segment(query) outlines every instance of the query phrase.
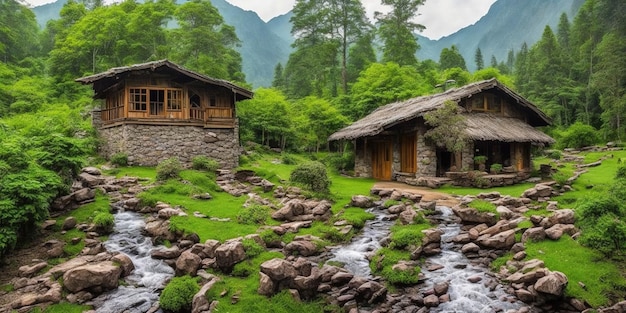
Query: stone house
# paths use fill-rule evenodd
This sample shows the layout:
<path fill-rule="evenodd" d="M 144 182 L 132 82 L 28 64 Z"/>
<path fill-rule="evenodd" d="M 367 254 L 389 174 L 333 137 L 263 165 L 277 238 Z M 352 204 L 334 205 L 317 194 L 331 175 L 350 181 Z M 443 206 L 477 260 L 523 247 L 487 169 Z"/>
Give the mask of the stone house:
<path fill-rule="evenodd" d="M 475 185 L 478 180 L 480 185 L 489 186 L 511 184 L 527 178 L 532 169 L 531 158 L 531 145 L 548 145 L 554 143 L 553 138 L 534 128 L 550 125 L 550 119 L 533 104 L 495 79 L 491 79 L 448 90 L 439 94 L 423 96 L 382 106 L 363 118 L 331 135 L 328 140 L 353 140 L 355 152 L 355 175 L 363 177 L 371 177 L 381 180 L 395 180 L 411 184 L 432 186 L 450 182 L 459 185 Z M 452 101 L 460 107 L 465 125 L 463 134 L 467 140 L 463 151 L 453 153 L 425 138 L 424 134 L 430 128 L 425 123 L 424 114 L 441 108 L 448 101 Z M 490 169 L 503 169 L 494 175 L 490 175 L 485 171 Z M 475 156 L 479 156 L 476 160 L 482 159 L 484 164 L 475 164 Z"/>
<path fill-rule="evenodd" d="M 102 99 L 101 108 L 94 110 L 93 123 L 101 139 L 100 152 L 106 159 L 117 153 L 126 153 L 130 164 L 152 166 L 167 158 L 176 157 L 184 164 L 190 164 L 193 157 L 203 155 L 219 161 L 224 168 L 233 168 L 238 166 L 240 152 L 238 119 L 236 113 L 236 102 L 252 98 L 253 93 L 228 81 L 212 78 L 183 68 L 167 60 L 162 60 L 129 66 L 113 68 L 101 73 L 76 79 L 80 83 L 93 85 L 94 99 Z"/>

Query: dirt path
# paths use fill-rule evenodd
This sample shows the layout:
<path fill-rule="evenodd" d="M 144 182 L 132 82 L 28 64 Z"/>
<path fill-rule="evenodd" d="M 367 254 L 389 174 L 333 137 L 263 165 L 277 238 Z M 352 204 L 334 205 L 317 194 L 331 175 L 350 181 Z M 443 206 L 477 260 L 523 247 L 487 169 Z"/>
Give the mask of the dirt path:
<path fill-rule="evenodd" d="M 427 187 L 421 187 L 408 185 L 403 183 L 395 182 L 376 182 L 373 188 L 386 190 L 390 189 L 404 192 L 408 192 L 422 195 L 424 201 L 436 201 L 438 205 L 451 207 L 457 205 L 459 202 L 459 200 L 453 196 L 445 193 L 439 192 Z"/>

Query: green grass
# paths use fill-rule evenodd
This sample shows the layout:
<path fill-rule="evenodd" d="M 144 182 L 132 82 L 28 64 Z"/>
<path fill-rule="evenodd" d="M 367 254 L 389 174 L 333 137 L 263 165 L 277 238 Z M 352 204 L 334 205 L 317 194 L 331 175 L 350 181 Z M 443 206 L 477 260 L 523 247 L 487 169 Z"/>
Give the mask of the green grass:
<path fill-rule="evenodd" d="M 393 225 L 390 230 L 391 232 L 391 241 L 389 245 L 390 248 L 401 250 L 411 245 L 420 246 L 422 243 L 422 239 L 425 235 L 421 231 L 427 229 L 432 228 L 432 225 L 425 223 L 419 224 L 401 225 L 399 224 Z"/>
<path fill-rule="evenodd" d="M 342 219 L 348 222 L 356 228 L 360 229 L 364 226 L 366 221 L 374 219 L 375 215 L 371 213 L 367 212 L 363 209 L 359 208 L 346 208 L 343 212 L 337 219 Z"/>
<path fill-rule="evenodd" d="M 620 299 L 626 296 L 626 281 L 616 264 L 606 261 L 599 252 L 582 246 L 568 236 L 563 236 L 560 240 L 556 241 L 547 240 L 538 242 L 526 242 L 527 259 L 542 259 L 549 270 L 563 272 L 568 278 L 569 282 L 565 291 L 567 296 L 582 299 L 594 307 L 609 304 L 610 299 Z M 582 282 L 587 286 L 584 290 L 577 282 Z"/>
<path fill-rule="evenodd" d="M 445 185 L 436 190 L 447 194 L 463 196 L 466 195 L 477 195 L 481 193 L 485 193 L 495 191 L 499 192 L 502 196 L 507 195 L 515 197 L 521 196 L 525 190 L 531 188 L 536 184 L 528 183 L 521 183 L 516 185 L 497 187 L 488 188 L 480 189 L 482 188 L 461 187 L 457 186 Z"/>
<path fill-rule="evenodd" d="M 222 281 L 215 284 L 207 294 L 209 300 L 219 300 L 216 312 L 242 313 L 259 312 L 275 312 L 288 313 L 295 312 L 312 313 L 323 312 L 323 301 L 303 302 L 296 302 L 290 295 L 281 293 L 269 298 L 258 294 L 259 281 L 260 275 L 258 270 L 261 264 L 266 261 L 275 258 L 285 258 L 280 252 L 265 252 L 252 259 L 244 262 L 249 262 L 248 266 L 257 270 L 251 272 L 249 276 L 244 278 L 231 276 L 222 276 Z M 231 304 L 231 298 L 235 294 L 239 294 L 239 303 Z M 226 294 L 221 298 L 219 294 L 226 290 Z"/>
<path fill-rule="evenodd" d="M 389 248 L 381 248 L 374 256 L 370 262 L 370 267 L 372 272 L 385 278 L 390 284 L 406 285 L 418 283 L 419 277 L 418 275 L 421 270 L 419 266 L 414 267 L 411 271 L 395 271 L 391 268 L 400 261 L 404 260 L 406 261 L 410 260 L 410 252 L 402 250 L 398 250 Z M 381 265 L 379 270 L 379 264 Z"/>
<path fill-rule="evenodd" d="M 80 313 L 92 309 L 91 306 L 75 304 L 73 304 L 65 302 L 60 302 L 62 303 L 54 304 L 46 308 L 43 312 L 46 313 Z"/>
<path fill-rule="evenodd" d="M 156 168 L 154 167 L 132 166 L 127 167 L 119 167 L 108 171 L 104 171 L 104 173 L 109 175 L 113 175 L 118 178 L 126 176 L 132 177 L 136 177 L 150 180 L 153 183 L 156 179 Z"/>
<path fill-rule="evenodd" d="M 479 199 L 475 199 L 477 200 L 472 200 L 469 204 L 468 202 L 468 207 L 476 209 L 478 212 L 483 213 L 492 213 L 496 215 L 496 219 L 499 219 L 499 214 L 496 209 L 496 205 L 488 201 Z"/>

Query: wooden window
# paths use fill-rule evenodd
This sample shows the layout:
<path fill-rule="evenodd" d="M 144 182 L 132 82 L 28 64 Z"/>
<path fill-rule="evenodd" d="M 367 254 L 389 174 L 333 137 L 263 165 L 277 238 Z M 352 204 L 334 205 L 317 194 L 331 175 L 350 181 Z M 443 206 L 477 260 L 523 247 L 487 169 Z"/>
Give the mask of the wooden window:
<path fill-rule="evenodd" d="M 130 90 L 129 109 L 133 111 L 146 111 L 147 109 L 147 89 L 137 88 L 131 88 Z"/>
<path fill-rule="evenodd" d="M 165 101 L 164 97 L 165 93 L 164 90 L 150 90 L 149 96 L 150 106 L 150 115 L 162 115 L 164 112 L 164 105 Z"/>
<path fill-rule="evenodd" d="M 170 111 L 180 111 L 182 107 L 182 91 L 180 90 L 168 90 L 167 93 L 167 110 Z"/>
<path fill-rule="evenodd" d="M 217 100 L 215 96 L 210 96 L 209 106 L 212 107 L 216 107 L 217 105 Z"/>
<path fill-rule="evenodd" d="M 417 171 L 417 166 L 416 135 L 414 134 L 406 134 L 401 137 L 401 172 L 414 173 Z"/>
<path fill-rule="evenodd" d="M 471 99 L 471 107 L 472 111 L 488 112 L 492 112 L 497 113 L 501 112 L 501 105 L 502 99 L 498 96 L 491 94 L 482 94 L 484 95 L 479 95 Z"/>

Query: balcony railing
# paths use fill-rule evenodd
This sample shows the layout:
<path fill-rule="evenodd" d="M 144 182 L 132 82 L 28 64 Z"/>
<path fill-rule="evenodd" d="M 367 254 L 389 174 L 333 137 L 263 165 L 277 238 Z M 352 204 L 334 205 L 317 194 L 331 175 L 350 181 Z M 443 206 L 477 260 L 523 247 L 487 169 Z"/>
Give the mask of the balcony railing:
<path fill-rule="evenodd" d="M 234 111 L 232 108 L 213 107 L 205 109 L 191 108 L 189 111 L 189 121 L 201 122 L 208 127 L 212 126 L 221 127 L 230 127 L 234 126 Z M 102 109 L 101 114 L 102 120 L 104 124 L 109 124 L 124 119 L 124 107 L 115 107 L 117 108 Z M 160 116 L 151 116 L 153 117 L 133 118 L 131 119 L 144 120 L 152 120 L 156 121 Z M 173 120 L 182 120 L 176 118 Z M 171 122 L 172 118 L 167 120 Z"/>

